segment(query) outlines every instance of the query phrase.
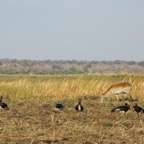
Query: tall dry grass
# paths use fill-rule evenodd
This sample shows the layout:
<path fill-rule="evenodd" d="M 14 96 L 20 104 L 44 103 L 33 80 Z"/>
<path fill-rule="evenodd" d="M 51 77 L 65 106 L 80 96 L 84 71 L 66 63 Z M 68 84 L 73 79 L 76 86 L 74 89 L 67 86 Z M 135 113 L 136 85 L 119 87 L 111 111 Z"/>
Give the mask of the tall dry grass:
<path fill-rule="evenodd" d="M 144 82 L 144 75 L 140 74 L 135 75 L 129 74 L 123 74 L 119 75 L 113 74 L 96 74 L 94 75 L 70 75 L 44 76 L 1 76 L 0 87 L 0 95 L 8 96 L 12 98 L 16 97 L 14 98 L 38 97 L 43 98 L 41 97 L 58 98 L 76 98 L 79 96 L 98 96 L 114 83 L 123 82 L 123 81 L 127 81 L 131 83 L 133 87 L 132 92 L 132 97 L 140 97 L 140 98 L 144 96 L 144 88 L 143 90 Z"/>

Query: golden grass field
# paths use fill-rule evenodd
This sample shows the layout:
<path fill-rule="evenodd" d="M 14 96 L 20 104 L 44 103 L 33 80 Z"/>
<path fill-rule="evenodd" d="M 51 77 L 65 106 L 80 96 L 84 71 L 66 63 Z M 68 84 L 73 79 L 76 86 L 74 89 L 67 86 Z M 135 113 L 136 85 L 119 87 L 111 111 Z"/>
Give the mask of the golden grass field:
<path fill-rule="evenodd" d="M 144 107 L 144 74 L 86 74 L 84 75 L 54 75 L 40 76 L 18 75 L 0 75 L 0 95 L 3 96 L 3 101 L 9 105 L 10 109 L 9 111 L 1 110 L 0 123 L 0 144 L 71 144 L 144 144 L 144 116 L 139 116 L 131 110 L 126 114 L 111 113 L 111 109 L 117 106 L 122 105 L 126 102 L 132 107 L 136 101 L 140 106 Z M 100 95 L 113 84 L 126 81 L 132 83 L 132 90 L 131 94 L 134 101 L 131 102 L 122 98 L 118 102 L 114 96 L 112 99 L 107 99 L 103 102 L 100 101 Z M 77 103 L 78 97 L 81 97 L 84 108 L 84 112 L 76 112 L 74 108 Z M 55 103 L 60 103 L 64 104 L 64 109 L 60 111 L 55 110 Z"/>

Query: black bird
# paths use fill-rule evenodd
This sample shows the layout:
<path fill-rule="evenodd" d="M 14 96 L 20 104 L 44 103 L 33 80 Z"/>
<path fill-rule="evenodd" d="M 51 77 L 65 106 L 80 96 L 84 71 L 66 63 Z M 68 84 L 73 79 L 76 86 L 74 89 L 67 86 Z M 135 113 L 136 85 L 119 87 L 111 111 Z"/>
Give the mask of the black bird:
<path fill-rule="evenodd" d="M 56 109 L 62 110 L 64 107 L 64 105 L 59 103 L 55 105 Z"/>
<path fill-rule="evenodd" d="M 119 106 L 111 110 L 111 112 L 123 112 L 123 113 L 128 111 L 130 108 L 130 107 L 126 102 L 124 106 Z"/>
<path fill-rule="evenodd" d="M 139 104 L 135 103 L 135 105 L 133 107 L 133 111 L 134 111 L 139 114 L 140 112 L 141 114 L 144 113 L 144 109 L 141 107 L 137 105 Z"/>
<path fill-rule="evenodd" d="M 9 110 L 9 108 L 7 104 L 2 102 L 2 96 L 0 96 L 0 106 L 2 109 Z"/>
<path fill-rule="evenodd" d="M 83 111 L 83 109 L 84 109 L 82 104 L 81 103 L 82 99 L 80 98 L 78 99 L 78 103 L 75 107 L 75 110 L 80 111 L 78 112 Z"/>

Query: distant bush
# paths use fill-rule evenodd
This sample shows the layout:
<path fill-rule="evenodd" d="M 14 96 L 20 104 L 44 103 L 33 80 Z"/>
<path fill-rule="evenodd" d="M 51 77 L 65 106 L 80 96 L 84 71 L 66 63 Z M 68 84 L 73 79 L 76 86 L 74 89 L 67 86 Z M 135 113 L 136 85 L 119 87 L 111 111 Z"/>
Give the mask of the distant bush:
<path fill-rule="evenodd" d="M 142 61 L 137 64 L 144 67 L 144 61 Z"/>

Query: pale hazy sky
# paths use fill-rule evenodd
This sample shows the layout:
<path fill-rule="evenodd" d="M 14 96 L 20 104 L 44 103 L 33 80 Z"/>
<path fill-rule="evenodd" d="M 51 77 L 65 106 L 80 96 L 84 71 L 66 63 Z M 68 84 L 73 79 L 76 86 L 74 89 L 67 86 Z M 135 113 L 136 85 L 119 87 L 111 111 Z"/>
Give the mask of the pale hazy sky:
<path fill-rule="evenodd" d="M 144 0 L 0 0 L 0 59 L 6 58 L 17 59 L 48 60 L 46 59 L 57 60 L 105 60 L 109 60 L 144 61 Z"/>

